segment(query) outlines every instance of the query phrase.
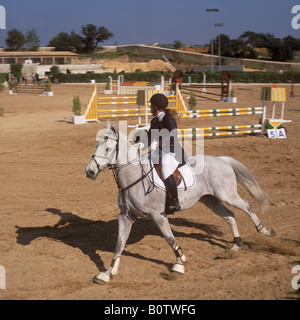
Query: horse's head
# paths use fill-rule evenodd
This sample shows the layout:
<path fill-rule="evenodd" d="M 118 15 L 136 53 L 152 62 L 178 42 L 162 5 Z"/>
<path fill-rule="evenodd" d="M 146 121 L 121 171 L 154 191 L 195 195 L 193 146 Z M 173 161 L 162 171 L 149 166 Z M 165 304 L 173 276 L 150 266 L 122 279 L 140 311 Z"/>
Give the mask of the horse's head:
<path fill-rule="evenodd" d="M 100 172 L 106 169 L 108 166 L 116 163 L 116 161 L 118 150 L 118 133 L 112 126 L 111 128 L 108 120 L 105 130 L 100 130 L 100 134 L 96 135 L 99 137 L 97 139 L 96 150 L 87 166 L 85 170 L 87 177 L 93 180 L 95 180 Z"/>

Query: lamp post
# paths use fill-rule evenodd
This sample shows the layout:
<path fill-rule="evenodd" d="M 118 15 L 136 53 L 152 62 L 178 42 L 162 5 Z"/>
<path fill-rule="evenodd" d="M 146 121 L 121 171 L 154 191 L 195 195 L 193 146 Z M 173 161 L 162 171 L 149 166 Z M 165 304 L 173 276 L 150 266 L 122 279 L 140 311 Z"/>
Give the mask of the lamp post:
<path fill-rule="evenodd" d="M 219 32 L 219 71 L 221 71 L 221 35 Z M 223 27 L 224 25 L 224 23 L 217 23 L 213 25 L 216 27 Z"/>
<path fill-rule="evenodd" d="M 212 19 L 211 21 L 212 27 L 211 25 L 212 30 L 211 32 L 212 32 L 211 49 L 211 71 L 213 74 L 214 70 L 214 63 L 213 59 L 214 51 L 214 46 L 213 42 L 214 36 L 214 13 L 219 11 L 219 9 L 206 9 L 206 12 L 208 12 L 212 13 L 211 18 Z"/>

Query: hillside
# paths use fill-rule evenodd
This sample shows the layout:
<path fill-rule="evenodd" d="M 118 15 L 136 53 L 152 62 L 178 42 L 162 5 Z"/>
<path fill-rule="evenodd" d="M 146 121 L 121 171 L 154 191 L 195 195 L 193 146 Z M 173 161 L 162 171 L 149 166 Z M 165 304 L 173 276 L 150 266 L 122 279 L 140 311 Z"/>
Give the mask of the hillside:
<path fill-rule="evenodd" d="M 169 68 L 166 62 L 162 61 L 163 60 L 153 58 L 146 56 L 127 54 L 109 58 L 84 57 L 78 57 L 78 64 L 97 64 L 101 65 L 105 72 L 114 72 L 118 73 L 123 71 L 126 72 L 134 72 L 139 69 L 144 72 L 153 71 L 167 71 Z"/>

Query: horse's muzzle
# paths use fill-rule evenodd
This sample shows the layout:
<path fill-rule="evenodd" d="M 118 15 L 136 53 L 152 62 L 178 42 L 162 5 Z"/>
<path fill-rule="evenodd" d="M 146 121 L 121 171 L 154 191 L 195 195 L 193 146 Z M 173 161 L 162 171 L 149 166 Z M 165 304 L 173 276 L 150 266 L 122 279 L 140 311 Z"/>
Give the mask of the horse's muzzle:
<path fill-rule="evenodd" d="M 90 180 L 95 180 L 97 177 L 99 172 L 97 173 L 92 170 L 86 170 L 86 174 L 87 178 L 92 179 Z"/>

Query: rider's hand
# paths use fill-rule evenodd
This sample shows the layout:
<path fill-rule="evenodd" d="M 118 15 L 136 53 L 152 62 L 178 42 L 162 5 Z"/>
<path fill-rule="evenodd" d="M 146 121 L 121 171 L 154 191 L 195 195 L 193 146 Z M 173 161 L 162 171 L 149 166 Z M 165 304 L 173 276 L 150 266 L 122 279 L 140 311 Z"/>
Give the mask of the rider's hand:
<path fill-rule="evenodd" d="M 151 145 L 151 153 L 155 151 L 157 149 L 158 143 L 157 141 L 153 141 Z"/>

